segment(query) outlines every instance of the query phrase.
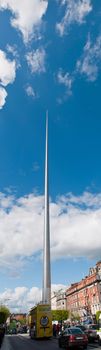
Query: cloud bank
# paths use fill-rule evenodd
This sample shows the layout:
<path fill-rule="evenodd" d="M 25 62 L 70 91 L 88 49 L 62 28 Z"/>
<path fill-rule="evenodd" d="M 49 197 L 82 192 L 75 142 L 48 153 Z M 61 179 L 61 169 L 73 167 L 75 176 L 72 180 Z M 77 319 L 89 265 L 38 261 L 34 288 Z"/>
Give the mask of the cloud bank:
<path fill-rule="evenodd" d="M 21 312 L 28 312 L 31 308 L 32 307 L 41 301 L 42 295 L 42 291 L 40 288 L 36 287 L 35 286 L 29 289 L 27 287 L 23 286 L 21 287 L 17 287 L 14 289 L 7 289 L 2 293 L 0 293 L 0 302 L 3 304 L 7 304 L 11 312 L 16 312 L 14 313 Z M 54 283 L 51 287 L 52 292 L 53 291 L 57 291 L 61 289 L 65 289 L 67 287 L 61 284 L 54 285 Z"/>
<path fill-rule="evenodd" d="M 62 196 L 55 202 L 50 202 L 50 212 L 51 234 L 51 255 L 52 259 L 56 259 L 72 257 L 77 257 L 94 258 L 99 259 L 101 250 L 101 194 L 93 194 L 86 192 L 79 197 L 73 196 L 73 194 Z M 22 265 L 24 261 L 32 256 L 34 257 L 37 254 L 41 256 L 43 245 L 44 217 L 44 197 L 33 193 L 21 198 L 17 199 L 12 195 L 7 196 L 1 192 L 0 197 L 0 266 L 3 267 L 12 269 L 12 263 L 13 267 L 17 265 Z"/>

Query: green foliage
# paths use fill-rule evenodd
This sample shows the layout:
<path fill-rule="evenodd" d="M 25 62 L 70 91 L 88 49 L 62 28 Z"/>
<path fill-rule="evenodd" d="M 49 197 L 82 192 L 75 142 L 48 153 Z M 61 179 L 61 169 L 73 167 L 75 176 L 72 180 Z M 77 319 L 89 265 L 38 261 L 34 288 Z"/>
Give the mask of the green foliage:
<path fill-rule="evenodd" d="M 52 310 L 52 320 L 63 321 L 68 319 L 69 317 L 69 311 L 67 310 Z"/>
<path fill-rule="evenodd" d="M 101 311 L 97 311 L 96 314 L 96 321 L 98 322 L 99 321 L 99 317 L 101 313 Z"/>
<path fill-rule="evenodd" d="M 70 317 L 72 321 L 77 321 L 75 320 L 80 321 L 80 315 L 77 313 L 72 313 L 71 312 Z"/>
<path fill-rule="evenodd" d="M 0 308 L 0 324 L 5 323 L 7 319 L 10 315 L 10 311 L 9 310 L 5 305 L 1 305 Z"/>
<path fill-rule="evenodd" d="M 26 324 L 26 320 L 22 319 L 18 319 L 18 321 L 22 326 Z"/>
<path fill-rule="evenodd" d="M 18 323 L 14 320 L 13 319 L 9 326 L 10 331 L 11 330 L 16 329 L 17 324 Z"/>

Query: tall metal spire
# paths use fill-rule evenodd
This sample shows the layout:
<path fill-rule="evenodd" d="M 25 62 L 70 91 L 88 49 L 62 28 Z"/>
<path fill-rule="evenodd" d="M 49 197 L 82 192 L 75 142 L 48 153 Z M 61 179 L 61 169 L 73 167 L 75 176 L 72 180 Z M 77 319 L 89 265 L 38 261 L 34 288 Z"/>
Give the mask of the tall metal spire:
<path fill-rule="evenodd" d="M 43 303 L 47 303 L 50 304 L 51 302 L 51 278 L 50 259 L 50 232 L 49 213 L 49 195 L 48 176 L 48 112 L 47 110 L 46 117 L 46 146 L 45 165 L 45 204 L 44 223 L 44 249 L 43 260 L 44 258 L 43 265 L 43 292 L 42 299 Z"/>

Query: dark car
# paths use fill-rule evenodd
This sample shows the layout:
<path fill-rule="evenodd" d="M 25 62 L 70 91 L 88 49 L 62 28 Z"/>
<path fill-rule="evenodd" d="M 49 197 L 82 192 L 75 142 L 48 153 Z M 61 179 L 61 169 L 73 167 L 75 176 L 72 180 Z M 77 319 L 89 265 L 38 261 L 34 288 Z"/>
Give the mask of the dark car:
<path fill-rule="evenodd" d="M 71 349 L 77 347 L 77 349 L 82 347 L 83 349 L 87 349 L 88 341 L 88 339 L 86 335 L 80 328 L 76 327 L 69 327 L 71 328 L 66 328 L 60 335 L 58 340 L 59 344 L 59 347 L 62 348 L 62 347 L 66 349 L 70 348 Z"/>
<path fill-rule="evenodd" d="M 5 326 L 2 324 L 0 324 L 0 348 L 2 343 L 5 333 Z"/>
<path fill-rule="evenodd" d="M 91 342 L 98 341 L 99 337 L 97 333 L 98 326 L 95 324 L 91 324 L 87 326 L 85 333 L 88 337 L 88 341 L 93 341 Z"/>
<path fill-rule="evenodd" d="M 81 329 L 85 334 L 87 329 L 85 326 L 80 324 L 81 325 L 77 324 L 79 325 L 76 325 L 76 327 Z"/>
<path fill-rule="evenodd" d="M 11 329 L 7 332 L 11 335 L 17 334 L 17 332 L 16 328 L 12 328 L 14 329 Z"/>

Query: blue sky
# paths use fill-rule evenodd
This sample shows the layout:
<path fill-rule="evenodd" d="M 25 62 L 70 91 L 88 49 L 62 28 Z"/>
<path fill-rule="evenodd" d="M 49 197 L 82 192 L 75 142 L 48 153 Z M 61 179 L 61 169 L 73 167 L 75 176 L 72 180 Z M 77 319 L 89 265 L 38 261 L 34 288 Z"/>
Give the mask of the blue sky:
<path fill-rule="evenodd" d="M 101 69 L 101 9 L 100 0 L 95 1 L 91 0 L 36 0 L 0 0 L 0 24 L 1 28 L 0 41 L 0 243 L 0 273 L 1 277 L 0 292 L 0 300 L 4 301 L 10 299 L 8 303 L 12 310 L 24 309 L 26 304 L 31 305 L 41 299 L 42 273 L 42 240 L 44 228 L 44 169 L 45 147 L 45 117 L 47 108 L 49 112 L 49 173 L 50 205 L 52 289 L 58 289 L 61 285 L 65 286 L 84 277 L 88 272 L 89 267 L 93 265 L 100 259 L 101 243 L 100 229 L 101 225 L 101 164 L 100 160 L 101 140 L 101 105 L 100 101 Z"/>

